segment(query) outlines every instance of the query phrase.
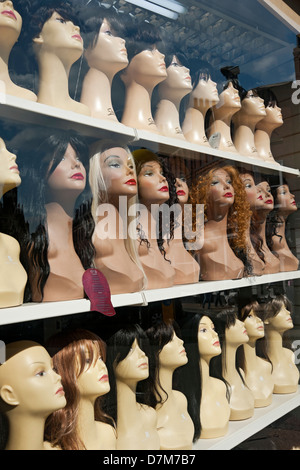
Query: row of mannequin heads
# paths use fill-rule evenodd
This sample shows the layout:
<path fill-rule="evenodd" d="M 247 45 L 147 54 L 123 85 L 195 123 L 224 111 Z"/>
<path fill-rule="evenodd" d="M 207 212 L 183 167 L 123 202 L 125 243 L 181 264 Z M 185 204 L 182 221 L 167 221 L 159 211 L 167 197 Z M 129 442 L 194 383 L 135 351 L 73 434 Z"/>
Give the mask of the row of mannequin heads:
<path fill-rule="evenodd" d="M 112 294 L 125 293 L 192 283 L 202 280 L 222 280 L 297 270 L 299 265 L 297 257 L 291 252 L 286 236 L 286 223 L 289 216 L 297 210 L 297 205 L 286 181 L 258 176 L 245 169 L 216 165 L 208 170 L 202 170 L 192 184 L 188 183 L 188 171 L 184 161 L 179 158 L 164 159 L 146 149 L 130 151 L 127 147 L 117 147 L 115 143 L 98 142 L 90 149 L 82 138 L 75 133 L 58 132 L 41 141 L 39 145 L 24 143 L 23 152 L 19 160 L 6 147 L 5 142 L 1 138 L 1 183 L 2 195 L 18 186 L 18 204 L 2 208 L 2 223 L 10 227 L 2 230 L 1 254 L 3 258 L 1 306 L 6 307 L 22 304 L 26 285 L 25 301 L 57 301 L 84 298 L 83 274 L 94 267 L 106 277 Z M 194 235 L 199 229 L 203 236 L 203 244 L 195 251 L 188 250 L 183 230 L 184 222 L 184 208 L 187 203 L 195 210 L 199 204 L 204 206 L 204 228 L 194 227 Z M 161 227 L 157 209 L 164 204 L 180 207 L 182 219 L 175 217 Z M 32 147 L 40 156 L 39 162 L 32 158 Z M 137 202 L 139 215 L 137 219 Z"/>
<path fill-rule="evenodd" d="M 226 70 L 227 83 L 220 95 L 207 67 L 199 61 L 189 64 L 175 48 L 168 47 L 166 52 L 159 32 L 151 24 L 127 24 L 129 20 L 91 2 L 87 5 L 83 4 L 76 14 L 67 2 L 54 2 L 52 7 L 41 5 L 38 9 L 34 2 L 29 2 L 27 10 L 16 0 L 14 4 L 10 1 L 1 2 L 1 30 L 10 36 L 3 53 L 6 64 L 12 48 L 19 38 L 25 49 L 25 54 L 31 63 L 34 57 L 38 64 L 39 85 L 37 94 L 16 86 L 10 79 L 7 65 L 2 74 L 7 93 L 27 99 L 106 120 L 120 121 L 127 126 L 181 139 L 204 146 L 213 146 L 227 151 L 268 161 L 275 162 L 271 149 L 271 133 L 283 124 L 281 111 L 272 92 L 262 89 L 260 95 L 251 90 L 247 92 L 237 85 L 237 77 Z M 84 58 L 85 71 L 80 88 L 80 102 L 71 98 L 69 92 L 69 77 L 72 66 L 80 57 Z M 123 100 L 117 107 L 122 109 L 121 116 L 117 118 L 114 109 L 112 91 L 113 79 L 118 77 L 125 89 Z M 77 14 L 79 23 L 84 25 L 81 33 L 74 18 Z M 209 111 L 211 118 L 208 129 L 204 126 Z M 157 104 L 153 103 L 153 90 L 157 91 Z M 185 102 L 183 116 L 180 110 L 184 98 Z M 23 26 L 21 16 L 17 10 L 18 6 L 24 17 Z M 234 136 L 231 130 L 234 124 Z M 22 26 L 24 31 L 20 37 Z"/>
<path fill-rule="evenodd" d="M 66 330 L 48 339 L 44 345 L 30 341 L 19 341 L 8 344 L 6 360 L 0 367 L 0 412 L 9 424 L 9 432 L 5 434 L 5 426 L 1 425 L 1 436 L 7 450 L 51 449 L 76 450 L 189 450 L 198 439 L 221 438 L 227 434 L 230 421 L 246 420 L 254 416 L 255 409 L 271 406 L 274 394 L 294 394 L 298 389 L 299 372 L 295 364 L 292 349 L 285 344 L 285 334 L 293 328 L 290 302 L 283 294 L 259 302 L 252 298 L 238 307 L 212 314 L 198 313 L 181 319 L 180 324 L 162 321 L 144 330 L 137 324 L 121 326 L 107 337 L 82 329 Z"/>

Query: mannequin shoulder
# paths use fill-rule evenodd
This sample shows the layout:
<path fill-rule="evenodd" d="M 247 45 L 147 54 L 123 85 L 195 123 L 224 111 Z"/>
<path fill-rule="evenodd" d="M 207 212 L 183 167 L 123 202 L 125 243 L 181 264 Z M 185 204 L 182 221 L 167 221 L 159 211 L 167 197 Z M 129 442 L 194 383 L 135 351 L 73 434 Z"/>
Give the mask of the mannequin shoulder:
<path fill-rule="evenodd" d="M 155 409 L 147 405 L 140 404 L 140 406 L 139 408 L 144 420 L 148 422 L 150 424 L 156 425 L 157 421 L 157 413 Z"/>
<path fill-rule="evenodd" d="M 178 407 L 185 408 L 187 408 L 188 402 L 186 397 L 182 392 L 175 390 L 174 391 L 174 396 L 178 405 Z"/>

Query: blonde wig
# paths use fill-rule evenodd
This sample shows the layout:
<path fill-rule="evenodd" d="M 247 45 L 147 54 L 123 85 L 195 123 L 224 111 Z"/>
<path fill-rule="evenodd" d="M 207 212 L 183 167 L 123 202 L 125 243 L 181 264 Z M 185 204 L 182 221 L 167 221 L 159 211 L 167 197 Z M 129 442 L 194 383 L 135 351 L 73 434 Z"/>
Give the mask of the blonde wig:
<path fill-rule="evenodd" d="M 100 161 L 100 157 L 102 153 L 111 148 L 119 147 L 124 149 L 127 153 L 130 159 L 135 172 L 136 173 L 135 161 L 134 160 L 130 150 L 127 146 L 121 145 L 110 140 L 104 140 L 98 142 L 92 146 L 91 151 L 89 181 L 93 197 L 91 210 L 96 226 L 98 221 L 97 212 L 97 208 L 102 204 L 109 203 L 108 189 L 105 183 L 102 172 Z M 131 236 L 130 229 L 133 225 L 136 219 L 135 215 L 130 215 L 137 213 L 134 209 L 138 203 L 138 195 L 133 196 L 128 198 L 127 211 L 127 233 L 124 240 L 125 248 L 128 254 L 132 260 L 142 272 L 144 277 L 143 288 L 145 289 L 147 285 L 147 279 L 138 254 L 138 248 L 136 239 Z"/>

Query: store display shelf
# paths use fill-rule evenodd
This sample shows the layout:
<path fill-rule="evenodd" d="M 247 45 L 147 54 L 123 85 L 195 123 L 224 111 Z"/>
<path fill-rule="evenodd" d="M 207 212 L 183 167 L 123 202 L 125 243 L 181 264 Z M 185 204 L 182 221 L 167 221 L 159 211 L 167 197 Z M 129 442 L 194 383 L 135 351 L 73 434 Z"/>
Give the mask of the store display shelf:
<path fill-rule="evenodd" d="M 258 277 L 243 278 L 238 280 L 214 281 L 205 281 L 193 284 L 177 285 L 167 288 L 148 290 L 141 292 L 113 295 L 111 297 L 112 303 L 115 308 L 129 306 L 144 306 L 152 302 L 188 297 L 201 294 L 252 286 L 291 280 L 296 279 L 300 279 L 300 271 L 295 271 L 291 272 L 271 274 Z M 37 320 L 68 315 L 73 315 L 90 311 L 90 301 L 84 300 L 79 300 L 60 302 L 28 303 L 18 307 L 6 308 L 0 309 L 0 325 L 4 325 Z"/>
<path fill-rule="evenodd" d="M 171 138 L 146 131 L 134 129 L 117 122 L 97 119 L 77 113 L 46 105 L 29 101 L 12 96 L 8 96 L 0 93 L 0 118 L 18 123 L 31 124 L 62 129 L 72 129 L 93 140 L 102 139 L 110 139 L 115 140 L 122 144 L 134 145 L 140 147 L 146 147 L 158 152 L 174 156 L 180 156 L 189 159 L 199 159 L 199 154 L 204 154 L 227 161 L 240 163 L 249 168 L 257 168 L 261 171 L 266 173 L 271 172 L 280 172 L 296 176 L 300 176 L 300 170 L 295 168 L 286 167 L 277 163 L 268 162 L 253 158 L 242 156 L 237 153 L 233 153 L 215 149 L 209 146 L 202 146 L 188 142 L 182 139 Z"/>
<path fill-rule="evenodd" d="M 273 283 L 282 281 L 286 281 L 296 279 L 300 279 L 300 271 L 293 271 L 291 272 L 285 272 L 245 278 L 233 280 L 211 281 L 203 281 L 194 284 L 176 285 L 168 288 L 162 289 L 148 290 L 144 292 L 145 299 L 148 303 L 156 301 L 160 301 L 168 299 L 182 298 L 202 294 L 234 289 L 253 286 Z"/>
<path fill-rule="evenodd" d="M 86 137 L 93 138 L 93 140 L 102 139 L 114 139 L 123 144 L 127 144 L 136 138 L 135 130 L 118 122 L 97 119 L 74 112 L 64 110 L 54 107 L 18 98 L 11 96 L 7 96 L 0 93 L 0 119 L 10 120 L 14 122 L 26 124 L 35 124 L 39 126 L 51 127 L 61 129 L 71 129 L 76 131 Z"/>
<path fill-rule="evenodd" d="M 90 311 L 91 305 L 89 300 L 81 299 L 83 300 L 66 301 L 60 302 L 29 303 L 16 307 L 0 309 L 0 326 L 24 322 L 30 321 L 41 320 L 49 318 L 71 315 L 88 312 Z M 144 298 L 142 293 L 138 293 L 114 295 L 111 296 L 111 300 L 114 307 L 141 305 L 144 305 Z"/>
<path fill-rule="evenodd" d="M 283 416 L 300 406 L 300 387 L 299 385 L 297 393 L 286 395 L 273 395 L 272 404 L 265 408 L 255 409 L 253 417 L 244 421 L 229 422 L 229 429 L 227 435 L 218 439 L 199 439 L 194 445 L 193 450 L 230 450 Z"/>
<path fill-rule="evenodd" d="M 154 151 L 174 156 L 179 156 L 192 159 L 199 159 L 199 153 L 230 161 L 239 163 L 246 167 L 257 169 L 266 173 L 275 172 L 275 173 L 280 172 L 298 176 L 300 176 L 300 170 L 296 168 L 286 167 L 277 163 L 273 163 L 250 157 L 243 156 L 236 153 L 228 152 L 207 146 L 201 146 L 197 144 L 193 144 L 181 139 L 172 138 L 166 137 L 146 131 L 137 130 L 137 139 L 134 144 L 135 146 L 147 147 Z"/>

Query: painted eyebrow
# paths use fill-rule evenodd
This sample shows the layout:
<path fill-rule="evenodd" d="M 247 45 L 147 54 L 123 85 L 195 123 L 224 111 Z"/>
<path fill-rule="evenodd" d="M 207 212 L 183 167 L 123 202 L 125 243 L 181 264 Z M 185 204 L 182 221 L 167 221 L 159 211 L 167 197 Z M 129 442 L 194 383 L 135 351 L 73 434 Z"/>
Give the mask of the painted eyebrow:
<path fill-rule="evenodd" d="M 121 157 L 117 155 L 110 155 L 106 157 L 104 161 L 104 163 L 110 158 L 112 157 L 121 159 Z"/>

